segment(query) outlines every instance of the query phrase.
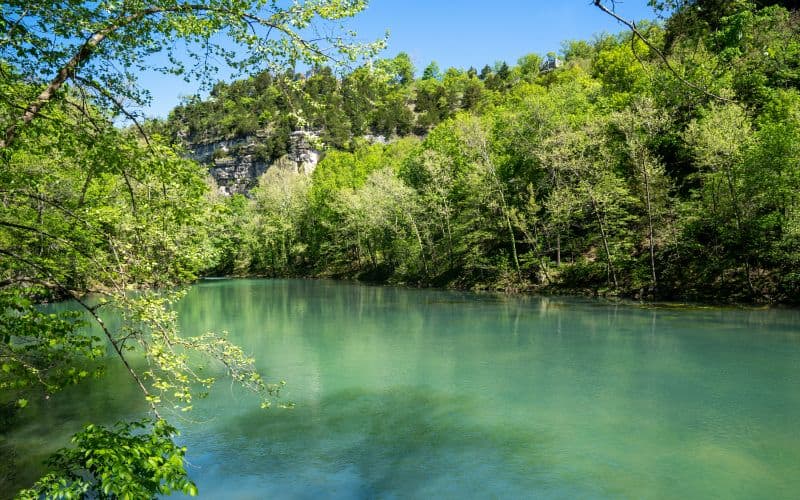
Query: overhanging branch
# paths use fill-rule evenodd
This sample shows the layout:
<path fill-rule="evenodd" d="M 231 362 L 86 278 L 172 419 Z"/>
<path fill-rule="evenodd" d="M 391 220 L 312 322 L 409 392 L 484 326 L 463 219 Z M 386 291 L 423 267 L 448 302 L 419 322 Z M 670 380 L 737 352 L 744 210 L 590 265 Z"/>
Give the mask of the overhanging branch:
<path fill-rule="evenodd" d="M 709 97 L 725 102 L 734 102 L 732 99 L 726 98 L 712 92 L 707 89 L 688 80 L 679 74 L 669 61 L 665 54 L 638 30 L 635 23 L 620 16 L 615 12 L 604 5 L 601 0 L 593 0 L 593 4 L 605 13 L 609 15 L 622 24 L 628 27 L 636 37 L 643 41 L 663 62 L 669 71 L 681 82 L 685 85 L 704 94 Z"/>
<path fill-rule="evenodd" d="M 215 13 L 234 17 L 246 23 L 254 22 L 271 30 L 280 31 L 293 42 L 322 57 L 334 60 L 330 55 L 325 53 L 303 38 L 290 27 L 280 23 L 279 12 L 268 18 L 263 18 L 243 10 L 238 11 L 210 1 L 209 3 L 182 3 L 169 7 L 149 7 L 133 13 L 109 20 L 107 25 L 90 35 L 72 57 L 61 67 L 43 90 L 25 109 L 22 115 L 7 127 L 0 141 L 0 149 L 7 148 L 14 140 L 20 127 L 24 126 L 38 116 L 42 108 L 49 103 L 68 79 L 73 78 L 78 67 L 91 58 L 101 43 L 117 31 L 148 17 L 163 14 L 187 14 L 195 12 Z"/>

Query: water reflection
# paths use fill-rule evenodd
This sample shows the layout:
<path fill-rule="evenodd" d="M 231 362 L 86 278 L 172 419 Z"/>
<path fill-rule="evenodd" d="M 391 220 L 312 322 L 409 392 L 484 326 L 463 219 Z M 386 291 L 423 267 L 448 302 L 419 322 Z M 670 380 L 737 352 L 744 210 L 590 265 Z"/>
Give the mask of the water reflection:
<path fill-rule="evenodd" d="M 286 398 L 298 404 L 294 410 L 258 411 L 253 397 L 224 383 L 193 412 L 192 419 L 179 421 L 203 498 L 442 497 L 792 497 L 800 488 L 795 469 L 800 460 L 800 440 L 795 429 L 800 413 L 800 318 L 798 311 L 655 307 L 563 298 L 507 297 L 499 295 L 373 287 L 322 281 L 284 280 L 206 281 L 193 288 L 179 307 L 183 332 L 225 331 L 255 357 L 268 377 L 288 380 Z M 21 458 L 29 466 L 78 424 L 101 415 L 108 420 L 140 412 L 134 389 L 121 371 L 81 389 L 88 397 L 70 399 L 69 393 L 32 409 L 37 416 L 13 433 L 11 441 L 38 451 L 36 456 Z"/>

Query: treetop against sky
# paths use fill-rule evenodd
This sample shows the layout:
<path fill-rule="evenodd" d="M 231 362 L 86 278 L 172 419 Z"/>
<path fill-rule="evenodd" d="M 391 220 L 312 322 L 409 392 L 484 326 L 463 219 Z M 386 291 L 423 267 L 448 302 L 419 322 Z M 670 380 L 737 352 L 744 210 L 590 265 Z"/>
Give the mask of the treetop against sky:
<path fill-rule="evenodd" d="M 367 9 L 347 22 L 348 27 L 356 31 L 361 40 L 370 41 L 383 37 L 388 29 L 390 34 L 387 48 L 382 55 L 390 58 L 400 52 L 409 53 L 419 73 L 432 60 L 436 60 L 441 68 L 454 67 L 463 68 L 476 67 L 502 60 L 513 64 L 519 57 L 532 52 L 542 54 L 559 50 L 562 41 L 573 39 L 589 39 L 595 34 L 620 31 L 624 27 L 591 5 L 588 0 L 566 0 L 559 2 L 539 0 L 498 0 L 489 4 L 476 0 L 451 1 L 443 0 L 370 0 Z M 144 72 L 140 74 L 142 87 L 150 89 L 153 99 L 147 115 L 164 117 L 179 102 L 180 97 L 198 92 L 199 83 L 186 83 L 183 79 L 152 72 Z M 617 11 L 629 20 L 653 19 L 656 15 L 645 0 L 627 0 L 616 4 Z M 230 72 L 222 69 L 219 76 L 227 80 Z"/>

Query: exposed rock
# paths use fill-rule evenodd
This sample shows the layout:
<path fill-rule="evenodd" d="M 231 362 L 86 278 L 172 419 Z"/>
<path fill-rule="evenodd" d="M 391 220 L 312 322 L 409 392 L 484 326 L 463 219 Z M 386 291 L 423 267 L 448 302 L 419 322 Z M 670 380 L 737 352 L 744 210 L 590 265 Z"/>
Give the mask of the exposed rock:
<path fill-rule="evenodd" d="M 223 140 L 205 143 L 187 144 L 188 155 L 187 156 L 193 160 L 203 164 L 208 164 L 212 163 L 213 157 L 218 150 L 226 153 L 239 146 L 247 143 L 249 137 L 243 139 Z"/>
<path fill-rule="evenodd" d="M 318 136 L 315 132 L 299 131 L 295 131 L 290 134 L 290 140 L 288 158 L 296 164 L 297 172 L 309 175 L 314 171 L 320 159 L 320 152 L 314 148 L 312 143 L 318 141 Z"/>
<path fill-rule="evenodd" d="M 390 143 L 384 135 L 376 135 L 368 134 L 363 136 L 364 140 L 371 144 L 379 144 L 384 145 Z"/>
<path fill-rule="evenodd" d="M 317 149 L 318 135 L 314 132 L 296 131 L 290 134 L 288 148 L 289 152 L 270 165 L 255 158 L 254 149 L 270 137 L 267 133 L 260 133 L 242 138 L 187 145 L 188 157 L 202 164 L 208 165 L 210 173 L 216 182 L 220 193 L 228 195 L 240 193 L 244 194 L 257 185 L 258 179 L 266 170 L 274 165 L 278 165 L 283 168 L 292 168 L 309 176 L 316 167 L 321 157 L 321 152 Z"/>
<path fill-rule="evenodd" d="M 225 157 L 215 159 L 209 171 L 216 182 L 220 193 L 227 195 L 247 192 L 257 184 L 257 179 L 266 171 L 267 167 L 266 163 L 254 161 L 252 153 L 236 157 Z"/>

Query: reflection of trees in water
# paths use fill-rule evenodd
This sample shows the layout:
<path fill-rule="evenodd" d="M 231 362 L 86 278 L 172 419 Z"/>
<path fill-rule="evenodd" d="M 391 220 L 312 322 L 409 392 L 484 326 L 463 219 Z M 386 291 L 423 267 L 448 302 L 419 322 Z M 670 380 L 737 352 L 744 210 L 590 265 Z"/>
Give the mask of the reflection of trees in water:
<path fill-rule="evenodd" d="M 100 425 L 111 425 L 120 420 L 132 419 L 145 413 L 147 408 L 136 385 L 128 376 L 123 366 L 111 363 L 103 376 L 76 386 L 69 387 L 47 399 L 31 399 L 25 410 L 25 418 L 16 417 L 6 423 L 0 415 L 0 428 L 3 432 L 0 436 L 0 499 L 32 484 L 44 471 L 44 462 L 55 450 L 69 445 L 69 439 L 75 430 L 91 422 Z M 6 474 L 8 468 L 12 473 Z"/>
<path fill-rule="evenodd" d="M 14 484 L 16 476 L 16 458 L 17 454 L 16 447 L 7 443 L 0 442 L 0 499 L 5 497 L 2 492 L 11 491 L 15 491 L 11 485 Z"/>

